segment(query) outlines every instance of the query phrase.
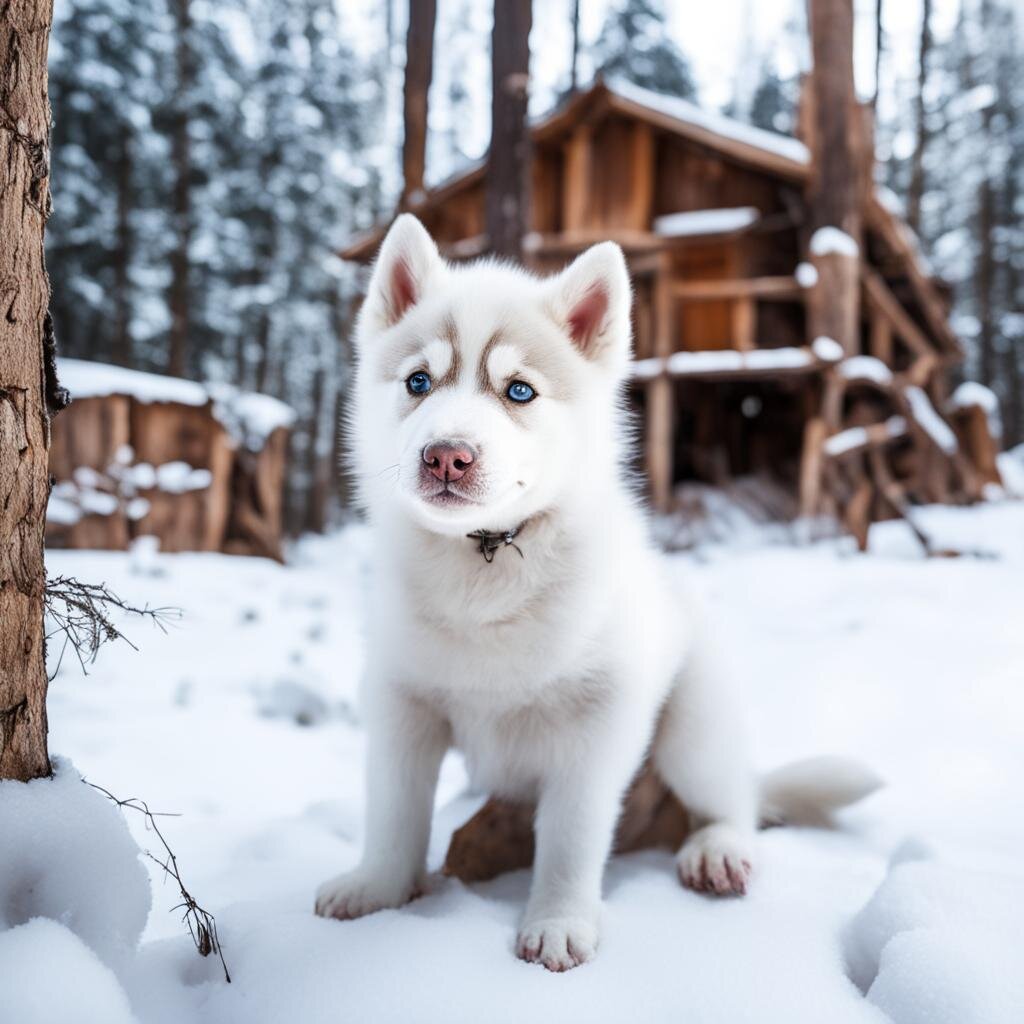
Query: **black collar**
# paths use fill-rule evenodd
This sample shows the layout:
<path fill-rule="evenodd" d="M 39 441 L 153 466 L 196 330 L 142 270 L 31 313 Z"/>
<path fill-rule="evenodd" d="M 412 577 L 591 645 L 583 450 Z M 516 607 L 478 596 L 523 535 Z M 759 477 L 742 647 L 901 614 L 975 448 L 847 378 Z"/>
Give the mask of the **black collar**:
<path fill-rule="evenodd" d="M 481 529 L 467 534 L 468 538 L 478 541 L 477 549 L 483 556 L 486 562 L 490 563 L 494 560 L 495 554 L 499 549 L 505 546 L 511 546 L 519 553 L 520 557 L 525 557 L 519 546 L 514 543 L 514 539 L 525 526 L 525 522 L 513 528 L 502 532 L 489 531 Z"/>

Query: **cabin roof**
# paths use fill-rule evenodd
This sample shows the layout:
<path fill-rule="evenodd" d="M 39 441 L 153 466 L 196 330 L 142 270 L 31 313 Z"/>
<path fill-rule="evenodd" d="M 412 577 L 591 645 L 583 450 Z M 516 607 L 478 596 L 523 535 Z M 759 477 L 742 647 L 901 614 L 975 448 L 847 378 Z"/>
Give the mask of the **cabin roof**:
<path fill-rule="evenodd" d="M 609 81 L 599 80 L 587 90 L 575 94 L 551 111 L 532 122 L 531 132 L 534 143 L 543 143 L 566 132 L 593 109 L 603 106 L 713 149 L 741 164 L 799 182 L 807 177 L 810 157 L 807 147 L 797 139 L 748 125 L 727 116 L 706 111 L 688 101 L 656 93 L 620 79 Z M 461 168 L 411 204 L 410 212 L 422 214 L 442 205 L 446 200 L 481 181 L 486 173 L 486 155 Z M 342 259 L 364 262 L 372 258 L 389 224 L 381 223 L 355 237 L 340 253 Z"/>
<path fill-rule="evenodd" d="M 530 131 L 534 144 L 543 144 L 566 134 L 576 125 L 602 111 L 614 111 L 714 151 L 725 160 L 799 186 L 809 178 L 811 155 L 806 145 L 798 139 L 756 127 L 705 109 L 681 98 L 663 95 L 618 78 L 596 81 L 589 89 L 576 93 L 553 110 L 533 121 Z M 877 236 L 902 267 L 939 349 L 952 358 L 962 358 L 962 348 L 948 321 L 946 305 L 917 244 L 915 236 L 894 208 L 891 194 L 881 188 L 869 198 L 864 225 Z M 423 216 L 483 180 L 486 172 L 486 154 L 424 193 L 410 205 L 410 212 Z M 382 222 L 351 240 L 339 254 L 342 259 L 367 263 L 373 258 L 391 221 Z"/>

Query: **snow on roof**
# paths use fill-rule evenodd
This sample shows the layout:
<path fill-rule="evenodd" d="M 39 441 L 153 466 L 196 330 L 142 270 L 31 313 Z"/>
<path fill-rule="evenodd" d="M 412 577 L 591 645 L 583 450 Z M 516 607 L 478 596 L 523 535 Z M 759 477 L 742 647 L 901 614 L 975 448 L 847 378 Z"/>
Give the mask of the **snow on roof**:
<path fill-rule="evenodd" d="M 661 216 L 654 220 L 653 229 L 656 234 L 665 237 L 683 237 L 722 234 L 739 231 L 754 224 L 760 217 L 760 211 L 753 207 L 710 209 L 678 212 Z"/>
<path fill-rule="evenodd" d="M 949 403 L 949 408 L 955 410 L 976 407 L 980 407 L 985 413 L 988 420 L 990 431 L 997 437 L 1002 435 L 1002 426 L 999 399 L 992 390 L 979 382 L 973 381 L 965 381 L 955 389 Z"/>
<path fill-rule="evenodd" d="M 939 448 L 949 454 L 955 453 L 959 449 L 955 434 L 937 412 L 924 390 L 913 384 L 904 388 L 904 393 L 910 405 L 911 411 L 915 419 Z"/>
<path fill-rule="evenodd" d="M 889 367 L 877 357 L 861 355 L 851 357 L 840 364 L 839 371 L 846 380 L 868 380 L 880 385 L 892 384 L 893 376 Z"/>
<path fill-rule="evenodd" d="M 257 451 L 275 428 L 291 426 L 295 419 L 295 412 L 283 402 L 270 396 L 242 391 L 229 384 L 203 384 L 178 378 L 149 373 L 101 363 L 61 357 L 58 361 L 58 375 L 62 385 L 69 390 L 73 398 L 84 398 L 123 395 L 144 403 L 174 402 L 186 405 L 200 407 L 212 402 L 214 414 L 236 439 Z"/>
<path fill-rule="evenodd" d="M 811 238 L 809 246 L 812 255 L 821 256 L 835 253 L 854 258 L 858 257 L 859 249 L 857 243 L 850 235 L 834 226 L 826 226 L 815 231 Z"/>
<path fill-rule="evenodd" d="M 144 403 L 159 402 L 174 402 L 194 406 L 204 406 L 210 398 L 202 384 L 191 381 L 149 373 L 101 363 L 61 357 L 58 361 L 58 374 L 61 384 L 69 390 L 73 398 L 104 397 L 114 395 L 126 395 Z"/>
<path fill-rule="evenodd" d="M 794 369 L 813 365 L 814 360 L 810 352 L 803 348 L 784 347 L 775 349 L 757 349 L 749 351 L 725 350 L 674 353 L 665 359 L 655 357 L 637 361 L 633 365 L 633 376 L 638 379 L 650 379 L 664 372 L 680 375 L 709 374 L 747 370 Z"/>
<path fill-rule="evenodd" d="M 768 131 L 704 109 L 686 100 L 653 92 L 621 78 L 612 78 L 605 83 L 611 92 L 626 100 L 649 108 L 680 121 L 802 164 L 810 164 L 810 153 L 806 146 L 797 139 Z"/>

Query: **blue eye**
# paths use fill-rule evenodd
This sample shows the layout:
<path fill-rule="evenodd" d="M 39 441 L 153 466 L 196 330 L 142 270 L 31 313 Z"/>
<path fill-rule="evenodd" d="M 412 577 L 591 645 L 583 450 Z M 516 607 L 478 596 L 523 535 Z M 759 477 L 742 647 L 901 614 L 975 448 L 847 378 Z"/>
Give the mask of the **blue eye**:
<path fill-rule="evenodd" d="M 432 386 L 431 377 L 426 373 L 421 371 L 412 374 L 406 381 L 407 390 L 410 394 L 419 395 L 423 395 L 429 392 Z"/>
<path fill-rule="evenodd" d="M 534 389 L 528 384 L 522 381 L 514 381 L 507 389 L 506 393 L 509 399 L 518 403 L 526 403 L 532 400 L 536 395 Z"/>

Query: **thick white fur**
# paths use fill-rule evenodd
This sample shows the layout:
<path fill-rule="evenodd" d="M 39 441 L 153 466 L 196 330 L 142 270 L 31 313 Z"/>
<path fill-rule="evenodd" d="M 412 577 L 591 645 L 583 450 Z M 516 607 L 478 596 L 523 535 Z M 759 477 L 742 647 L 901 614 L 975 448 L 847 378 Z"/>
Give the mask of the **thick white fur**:
<path fill-rule="evenodd" d="M 435 785 L 442 756 L 451 745 L 463 751 L 476 785 L 489 793 L 537 802 L 534 879 L 516 944 L 517 955 L 561 971 L 591 958 L 598 944 L 602 876 L 624 792 L 650 749 L 658 771 L 700 823 L 677 855 L 682 882 L 713 893 L 741 893 L 747 884 L 759 811 L 759 783 L 746 757 L 742 731 L 691 601 L 673 590 L 619 464 L 630 438 L 621 416 L 621 393 L 630 353 L 630 288 L 622 252 L 611 243 L 595 246 L 556 278 L 541 280 L 499 263 L 447 266 L 419 222 L 407 215 L 398 219 L 384 243 L 357 330 L 359 365 L 351 434 L 353 467 L 376 544 L 364 707 L 369 736 L 367 839 L 360 867 L 321 886 L 316 912 L 345 919 L 407 902 L 422 888 Z M 453 438 L 469 442 L 479 453 L 474 501 L 456 508 L 438 508 L 423 498 L 421 452 L 430 442 Z M 451 344 L 438 336 L 441 322 L 455 323 L 461 367 L 458 380 L 429 394 L 410 410 L 405 378 L 421 368 L 438 381 L 452 368 Z M 497 392 L 513 377 L 534 385 L 539 397 L 513 410 L 478 380 L 479 356 L 489 344 Z M 466 534 L 473 530 L 505 531 L 524 522 L 516 550 L 504 546 L 489 565 Z M 814 801 L 791 776 L 776 787 L 772 812 Z M 578 309 L 598 318 L 573 341 Z M 394 299 L 395 281 L 414 297 L 407 309 Z M 871 787 L 852 782 L 833 804 Z M 529 352 L 553 355 L 540 368 Z"/>

